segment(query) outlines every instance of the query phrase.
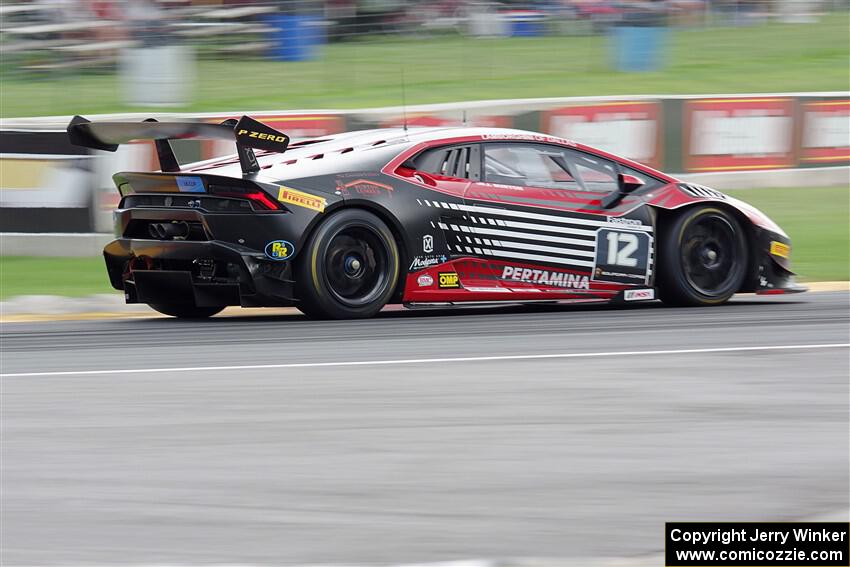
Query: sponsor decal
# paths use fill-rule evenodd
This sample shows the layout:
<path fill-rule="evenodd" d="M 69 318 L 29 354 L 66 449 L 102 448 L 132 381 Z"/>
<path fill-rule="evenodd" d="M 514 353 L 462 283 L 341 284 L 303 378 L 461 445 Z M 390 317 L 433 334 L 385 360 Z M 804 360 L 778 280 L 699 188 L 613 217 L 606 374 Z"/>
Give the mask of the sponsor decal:
<path fill-rule="evenodd" d="M 570 273 L 508 266 L 504 266 L 501 279 L 505 280 L 518 281 L 546 286 L 586 290 L 589 289 L 589 276 Z"/>
<path fill-rule="evenodd" d="M 284 186 L 279 187 L 278 201 L 306 208 L 320 212 L 324 212 L 327 202 L 325 198 L 320 197 L 306 193 Z"/>
<path fill-rule="evenodd" d="M 359 195 L 372 196 L 381 194 L 385 191 L 389 193 L 395 189 L 390 185 L 365 179 L 357 179 L 347 182 L 337 181 L 337 191 L 349 196 L 353 192 Z"/>
<path fill-rule="evenodd" d="M 790 256 L 790 246 L 780 242 L 776 241 L 771 241 L 770 246 L 770 254 L 783 258 L 788 259 Z"/>
<path fill-rule="evenodd" d="M 447 258 L 444 254 L 440 256 L 420 256 L 414 257 L 409 269 L 409 271 L 422 269 L 446 262 Z"/>
<path fill-rule="evenodd" d="M 268 133 L 259 132 L 245 129 L 241 129 L 237 132 L 237 136 L 241 137 L 245 136 L 252 138 L 271 141 L 281 143 L 287 141 L 287 136 Z"/>
<path fill-rule="evenodd" d="M 482 140 L 516 140 L 525 141 L 544 142 L 567 145 L 572 147 L 576 147 L 576 142 L 559 137 L 554 136 L 531 134 L 500 134 L 484 134 L 481 136 Z"/>
<path fill-rule="evenodd" d="M 422 244 L 423 252 L 428 253 L 433 252 L 433 239 L 432 235 L 424 235 L 422 240 Z"/>
<path fill-rule="evenodd" d="M 655 291 L 652 287 L 647 289 L 643 289 L 625 290 L 623 298 L 626 301 L 636 301 L 651 300 L 655 299 Z"/>
<path fill-rule="evenodd" d="M 455 272 L 440 272 L 438 275 L 438 287 L 442 289 L 455 289 L 461 287 L 459 280 L 458 274 Z"/>
<path fill-rule="evenodd" d="M 265 247 L 265 255 L 272 260 L 288 260 L 294 253 L 295 249 L 293 244 L 285 240 L 276 240 L 268 243 Z"/>
<path fill-rule="evenodd" d="M 608 223 L 621 225 L 641 227 L 643 225 L 641 221 L 637 219 L 626 218 L 622 217 L 616 217 L 608 216 L 607 221 Z"/>
<path fill-rule="evenodd" d="M 424 274 L 417 277 L 417 283 L 419 287 L 430 287 L 434 282 L 433 278 L 430 275 Z"/>
<path fill-rule="evenodd" d="M 203 193 L 205 190 L 202 178 L 193 176 L 179 176 L 174 179 L 176 179 L 176 183 L 180 192 Z"/>

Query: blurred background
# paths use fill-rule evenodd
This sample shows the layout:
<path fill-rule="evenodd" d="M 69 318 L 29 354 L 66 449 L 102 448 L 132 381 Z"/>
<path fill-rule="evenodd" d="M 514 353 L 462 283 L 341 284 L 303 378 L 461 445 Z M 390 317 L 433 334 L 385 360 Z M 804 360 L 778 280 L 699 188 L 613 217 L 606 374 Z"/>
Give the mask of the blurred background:
<path fill-rule="evenodd" d="M 848 520 L 848 360 L 846 348 L 814 348 L 848 343 L 850 235 L 850 7 L 847 0 L 701 0 L 393 1 L 0 0 L 0 494 L 0 563 L 12 565 L 417 565 L 440 560 L 436 567 L 519 567 L 660 565 L 665 520 Z M 127 144 L 113 154 L 70 146 L 64 129 L 75 113 L 91 119 L 220 121 L 247 113 L 298 139 L 390 125 L 478 125 L 516 127 L 571 138 L 722 190 L 763 210 L 790 234 L 793 265 L 802 280 L 845 291 L 738 300 L 712 309 L 545 307 L 521 309 L 387 312 L 369 321 L 320 322 L 270 310 L 239 311 L 202 323 L 156 319 L 146 306 L 124 306 L 124 296 L 109 286 L 102 256 L 118 197 L 111 178 L 114 172 L 157 168 L 150 143 Z M 226 144 L 182 140 L 175 148 L 184 163 L 234 151 Z M 464 356 L 468 362 L 368 366 L 343 362 L 373 359 L 443 360 Z M 564 352 L 591 354 L 587 358 L 523 358 Z"/>
<path fill-rule="evenodd" d="M 20 0 L 0 2 L 0 233 L 0 297 L 29 292 L 84 293 L 105 288 L 97 256 L 118 198 L 110 179 L 115 170 L 155 168 L 150 144 L 136 144 L 108 156 L 68 145 L 63 130 L 72 115 L 219 121 L 248 112 L 297 138 L 322 136 L 346 130 L 401 124 L 404 115 L 411 126 L 470 125 L 518 127 L 568 137 L 725 190 L 748 190 L 745 199 L 767 209 L 784 226 L 801 225 L 798 250 L 804 278 L 848 280 L 846 225 L 850 155 L 850 0 L 550 0 L 542 1 L 322 0 Z M 50 287 L 42 278 L 24 277 L 43 255 L 85 257 L 92 269 L 72 268 L 91 280 L 75 292 L 75 285 Z M 185 162 L 232 152 L 232 146 L 208 143 L 183 143 L 178 151 Z M 820 211 L 799 208 L 800 190 L 827 192 L 824 199 L 804 199 L 839 204 Z M 809 220 L 816 214 L 838 215 L 830 233 L 813 235 Z M 40 240 L 31 233 L 82 235 Z"/>
<path fill-rule="evenodd" d="M 114 112 L 167 107 L 197 111 L 266 110 L 375 107 L 401 104 L 403 82 L 408 104 L 507 98 L 587 95 L 814 91 L 847 89 L 848 0 L 554 0 L 536 2 L 461 0 L 284 0 L 263 2 L 232 0 L 35 0 L 0 3 L 3 95 L 2 117 Z"/>

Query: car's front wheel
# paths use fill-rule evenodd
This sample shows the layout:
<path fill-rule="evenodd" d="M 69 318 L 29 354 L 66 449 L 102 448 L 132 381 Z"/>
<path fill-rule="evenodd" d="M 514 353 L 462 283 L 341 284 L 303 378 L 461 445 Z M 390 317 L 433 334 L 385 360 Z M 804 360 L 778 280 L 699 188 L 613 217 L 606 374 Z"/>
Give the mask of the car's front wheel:
<path fill-rule="evenodd" d="M 667 230 L 662 233 L 662 240 L 659 244 L 659 258 L 658 285 L 661 298 L 665 303 L 676 305 L 713 305 L 725 302 L 740 288 L 747 273 L 748 252 L 744 230 L 739 221 L 731 214 L 722 209 L 709 206 L 698 206 L 684 211 L 677 216 Z"/>
<path fill-rule="evenodd" d="M 373 213 L 359 209 L 345 209 L 326 218 L 310 237 L 296 264 L 296 289 L 299 301 L 298 308 L 310 317 L 339 319 L 371 317 L 380 311 L 392 296 L 398 283 L 400 267 L 399 250 L 392 233 L 385 223 Z"/>

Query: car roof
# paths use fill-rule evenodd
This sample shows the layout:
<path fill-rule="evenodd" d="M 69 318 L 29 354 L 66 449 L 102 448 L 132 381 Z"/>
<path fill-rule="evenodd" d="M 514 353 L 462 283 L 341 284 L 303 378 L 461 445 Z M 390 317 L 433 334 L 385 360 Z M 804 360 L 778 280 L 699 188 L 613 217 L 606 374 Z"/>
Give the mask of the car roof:
<path fill-rule="evenodd" d="M 258 153 L 258 162 L 261 167 L 261 177 L 271 180 L 281 180 L 364 169 L 379 169 L 395 157 L 411 147 L 444 140 L 479 138 L 494 140 L 548 141 L 572 146 L 635 165 L 665 177 L 669 176 L 623 158 L 570 141 L 537 132 L 506 128 L 449 126 L 445 127 L 399 127 L 351 131 L 315 138 L 293 141 L 285 153 Z M 241 177 L 242 173 L 236 155 L 187 165 L 184 171 L 209 173 L 226 176 Z"/>
<path fill-rule="evenodd" d="M 263 177 L 283 178 L 320 173 L 322 169 L 336 169 L 343 160 L 348 167 L 358 167 L 361 162 L 365 165 L 372 161 L 372 155 L 380 162 L 387 153 L 395 154 L 386 158 L 385 162 L 409 147 L 425 142 L 462 137 L 505 134 L 534 134 L 517 130 L 488 128 L 446 127 L 395 127 L 344 132 L 320 137 L 293 141 L 285 153 L 258 153 L 258 161 L 263 171 Z M 183 171 L 211 173 L 228 176 L 242 176 L 235 154 L 186 165 Z M 334 157 L 334 167 L 330 166 L 324 157 Z M 387 148 L 388 152 L 372 151 Z"/>

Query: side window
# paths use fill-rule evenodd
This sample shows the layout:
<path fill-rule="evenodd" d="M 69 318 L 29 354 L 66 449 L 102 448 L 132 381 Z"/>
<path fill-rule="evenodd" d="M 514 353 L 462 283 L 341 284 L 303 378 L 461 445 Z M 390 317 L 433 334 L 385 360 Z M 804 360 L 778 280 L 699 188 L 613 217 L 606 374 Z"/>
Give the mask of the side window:
<path fill-rule="evenodd" d="M 412 158 L 408 164 L 414 170 L 442 177 L 478 180 L 480 176 L 480 150 L 478 145 L 465 145 L 434 148 L 425 151 Z"/>
<path fill-rule="evenodd" d="M 643 189 L 654 189 L 664 184 L 659 180 L 646 174 L 633 169 L 593 155 L 571 150 L 565 150 L 565 157 L 570 164 L 570 168 L 580 179 L 586 191 L 608 193 L 618 188 L 617 177 L 619 173 L 632 175 L 644 181 Z"/>
<path fill-rule="evenodd" d="M 651 189 L 664 185 L 660 181 L 648 175 L 595 155 L 561 147 L 536 143 L 492 142 L 484 145 L 483 181 L 497 184 L 583 191 L 602 193 L 610 193 L 618 189 L 618 176 L 620 172 L 633 175 L 644 181 L 645 187 Z"/>
<path fill-rule="evenodd" d="M 580 188 L 574 176 L 563 159 L 563 150 L 554 146 L 518 143 L 489 143 L 484 146 L 484 182 L 517 186 L 527 186 L 575 190 Z"/>
<path fill-rule="evenodd" d="M 581 180 L 584 190 L 603 193 L 610 193 L 618 188 L 617 176 L 618 172 L 617 167 L 614 162 L 586 154 L 570 151 L 566 156 L 571 168 Z"/>

